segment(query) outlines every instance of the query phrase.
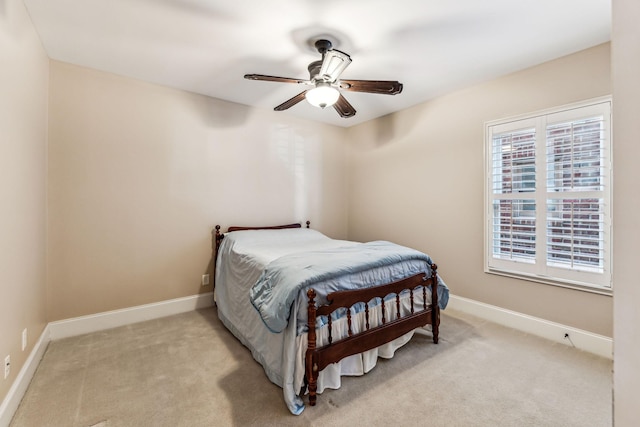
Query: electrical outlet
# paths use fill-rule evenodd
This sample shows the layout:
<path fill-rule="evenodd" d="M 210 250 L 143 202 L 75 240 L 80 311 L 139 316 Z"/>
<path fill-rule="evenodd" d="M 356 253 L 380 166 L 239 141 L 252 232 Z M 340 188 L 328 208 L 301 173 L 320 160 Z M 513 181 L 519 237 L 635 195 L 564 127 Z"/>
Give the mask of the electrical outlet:
<path fill-rule="evenodd" d="M 24 328 L 22 332 L 22 351 L 24 351 L 26 349 L 27 345 L 27 328 Z"/>
<path fill-rule="evenodd" d="M 5 379 L 9 376 L 10 372 L 10 355 L 7 355 L 4 360 L 4 379 Z"/>
<path fill-rule="evenodd" d="M 203 277 L 202 278 L 201 282 L 202 286 L 206 286 L 209 285 L 209 274 L 205 274 L 201 276 Z"/>

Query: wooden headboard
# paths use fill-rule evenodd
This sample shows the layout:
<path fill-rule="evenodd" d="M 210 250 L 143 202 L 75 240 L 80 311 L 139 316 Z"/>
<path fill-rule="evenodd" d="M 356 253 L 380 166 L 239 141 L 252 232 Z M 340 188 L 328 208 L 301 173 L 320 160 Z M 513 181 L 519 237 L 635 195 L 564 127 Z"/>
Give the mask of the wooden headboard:
<path fill-rule="evenodd" d="M 227 232 L 230 232 L 246 230 L 266 230 L 283 229 L 302 228 L 301 223 L 295 223 L 291 224 L 270 226 L 252 226 L 248 227 L 240 226 L 232 226 L 228 228 Z M 224 238 L 224 234 L 220 232 L 221 226 L 217 224 L 213 233 L 214 235 L 213 242 L 214 240 L 213 249 L 213 257 L 212 261 L 213 267 L 212 273 L 213 277 L 213 286 L 215 292 L 215 278 L 216 274 L 215 269 L 218 252 L 221 243 Z M 306 221 L 306 228 L 310 228 L 310 221 Z M 215 299 L 214 304 L 215 306 Z"/>
<path fill-rule="evenodd" d="M 294 223 L 292 224 L 281 225 L 271 226 L 232 226 L 228 228 L 227 232 L 241 231 L 246 230 L 268 230 L 281 229 L 302 228 L 302 225 L 299 223 Z M 224 234 L 220 232 L 221 226 L 216 224 L 215 229 L 215 253 L 214 251 L 215 258 L 217 258 L 217 254 L 220 244 L 224 238 Z M 310 228 L 310 221 L 306 221 L 306 228 Z"/>

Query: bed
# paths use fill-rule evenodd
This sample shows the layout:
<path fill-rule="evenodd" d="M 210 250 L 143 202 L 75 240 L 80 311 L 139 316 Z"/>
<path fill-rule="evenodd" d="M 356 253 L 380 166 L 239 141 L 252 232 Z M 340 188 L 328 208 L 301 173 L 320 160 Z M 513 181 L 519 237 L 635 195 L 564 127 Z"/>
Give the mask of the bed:
<path fill-rule="evenodd" d="M 295 224 L 266 227 L 230 227 L 224 235 L 218 225 L 214 232 L 214 255 L 215 259 L 214 296 L 220 320 L 251 352 L 253 356 L 263 367 L 268 378 L 283 389 L 284 400 L 292 414 L 300 414 L 304 409 L 303 396 L 308 393 L 309 405 L 315 405 L 318 394 L 327 389 L 338 389 L 343 375 L 362 375 L 374 368 L 378 357 L 391 358 L 397 349 L 408 342 L 417 328 L 430 329 L 434 343 L 438 344 L 440 315 L 448 300 L 448 290 L 437 273 L 437 268 L 428 255 L 412 249 L 382 241 L 362 243 L 332 239 L 310 228 L 308 221 L 305 227 Z"/>

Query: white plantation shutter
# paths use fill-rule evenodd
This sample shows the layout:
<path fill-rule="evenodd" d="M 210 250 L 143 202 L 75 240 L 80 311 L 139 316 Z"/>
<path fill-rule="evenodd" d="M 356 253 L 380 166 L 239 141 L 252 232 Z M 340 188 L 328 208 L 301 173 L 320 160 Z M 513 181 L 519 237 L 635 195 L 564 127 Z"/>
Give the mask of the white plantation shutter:
<path fill-rule="evenodd" d="M 494 200 L 493 205 L 493 256 L 497 258 L 530 262 L 535 260 L 536 253 L 535 240 L 536 234 L 535 201 L 530 199 L 513 199 L 509 200 Z"/>
<path fill-rule="evenodd" d="M 536 253 L 535 244 L 536 227 L 535 208 L 535 200 L 522 198 L 525 193 L 535 191 L 535 128 L 526 128 L 494 134 L 492 140 L 492 153 L 493 157 L 492 174 L 492 191 L 494 195 L 493 199 L 492 220 L 493 257 L 515 261 L 534 262 Z"/>
<path fill-rule="evenodd" d="M 605 182 L 608 182 L 605 168 L 608 124 L 602 112 L 593 116 L 551 124 L 546 127 L 546 149 L 547 191 L 548 195 L 547 208 L 547 263 L 552 266 L 603 273 L 605 265 L 605 193 Z"/>
<path fill-rule="evenodd" d="M 583 287 L 611 289 L 610 172 L 610 101 L 606 101 L 568 107 L 563 110 L 487 124 L 487 238 L 486 271 L 526 277 L 547 282 Z"/>
<path fill-rule="evenodd" d="M 493 135 L 493 153 L 494 161 L 492 173 L 493 177 L 493 192 L 506 194 L 524 192 L 530 192 L 535 190 L 535 128 L 531 128 Z"/>
<path fill-rule="evenodd" d="M 605 146 L 606 141 L 605 136 L 606 124 L 604 118 L 600 116 L 586 119 L 548 125 L 546 131 L 546 137 L 547 155 L 546 159 L 547 173 L 547 185 L 548 191 L 602 191 L 604 178 L 603 167 Z"/>
<path fill-rule="evenodd" d="M 604 227 L 603 199 L 550 199 L 547 203 L 547 264 L 551 266 L 603 273 L 605 253 L 603 249 L 605 244 Z"/>

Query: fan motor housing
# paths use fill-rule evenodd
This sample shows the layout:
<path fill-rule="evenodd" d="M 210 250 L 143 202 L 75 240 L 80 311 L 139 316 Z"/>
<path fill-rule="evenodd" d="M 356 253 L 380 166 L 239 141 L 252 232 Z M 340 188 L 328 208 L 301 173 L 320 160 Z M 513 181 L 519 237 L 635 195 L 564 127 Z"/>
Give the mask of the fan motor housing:
<path fill-rule="evenodd" d="M 322 65 L 323 60 L 319 60 L 313 62 L 309 64 L 308 69 L 310 77 L 310 81 L 311 79 L 313 81 L 318 74 Z"/>

